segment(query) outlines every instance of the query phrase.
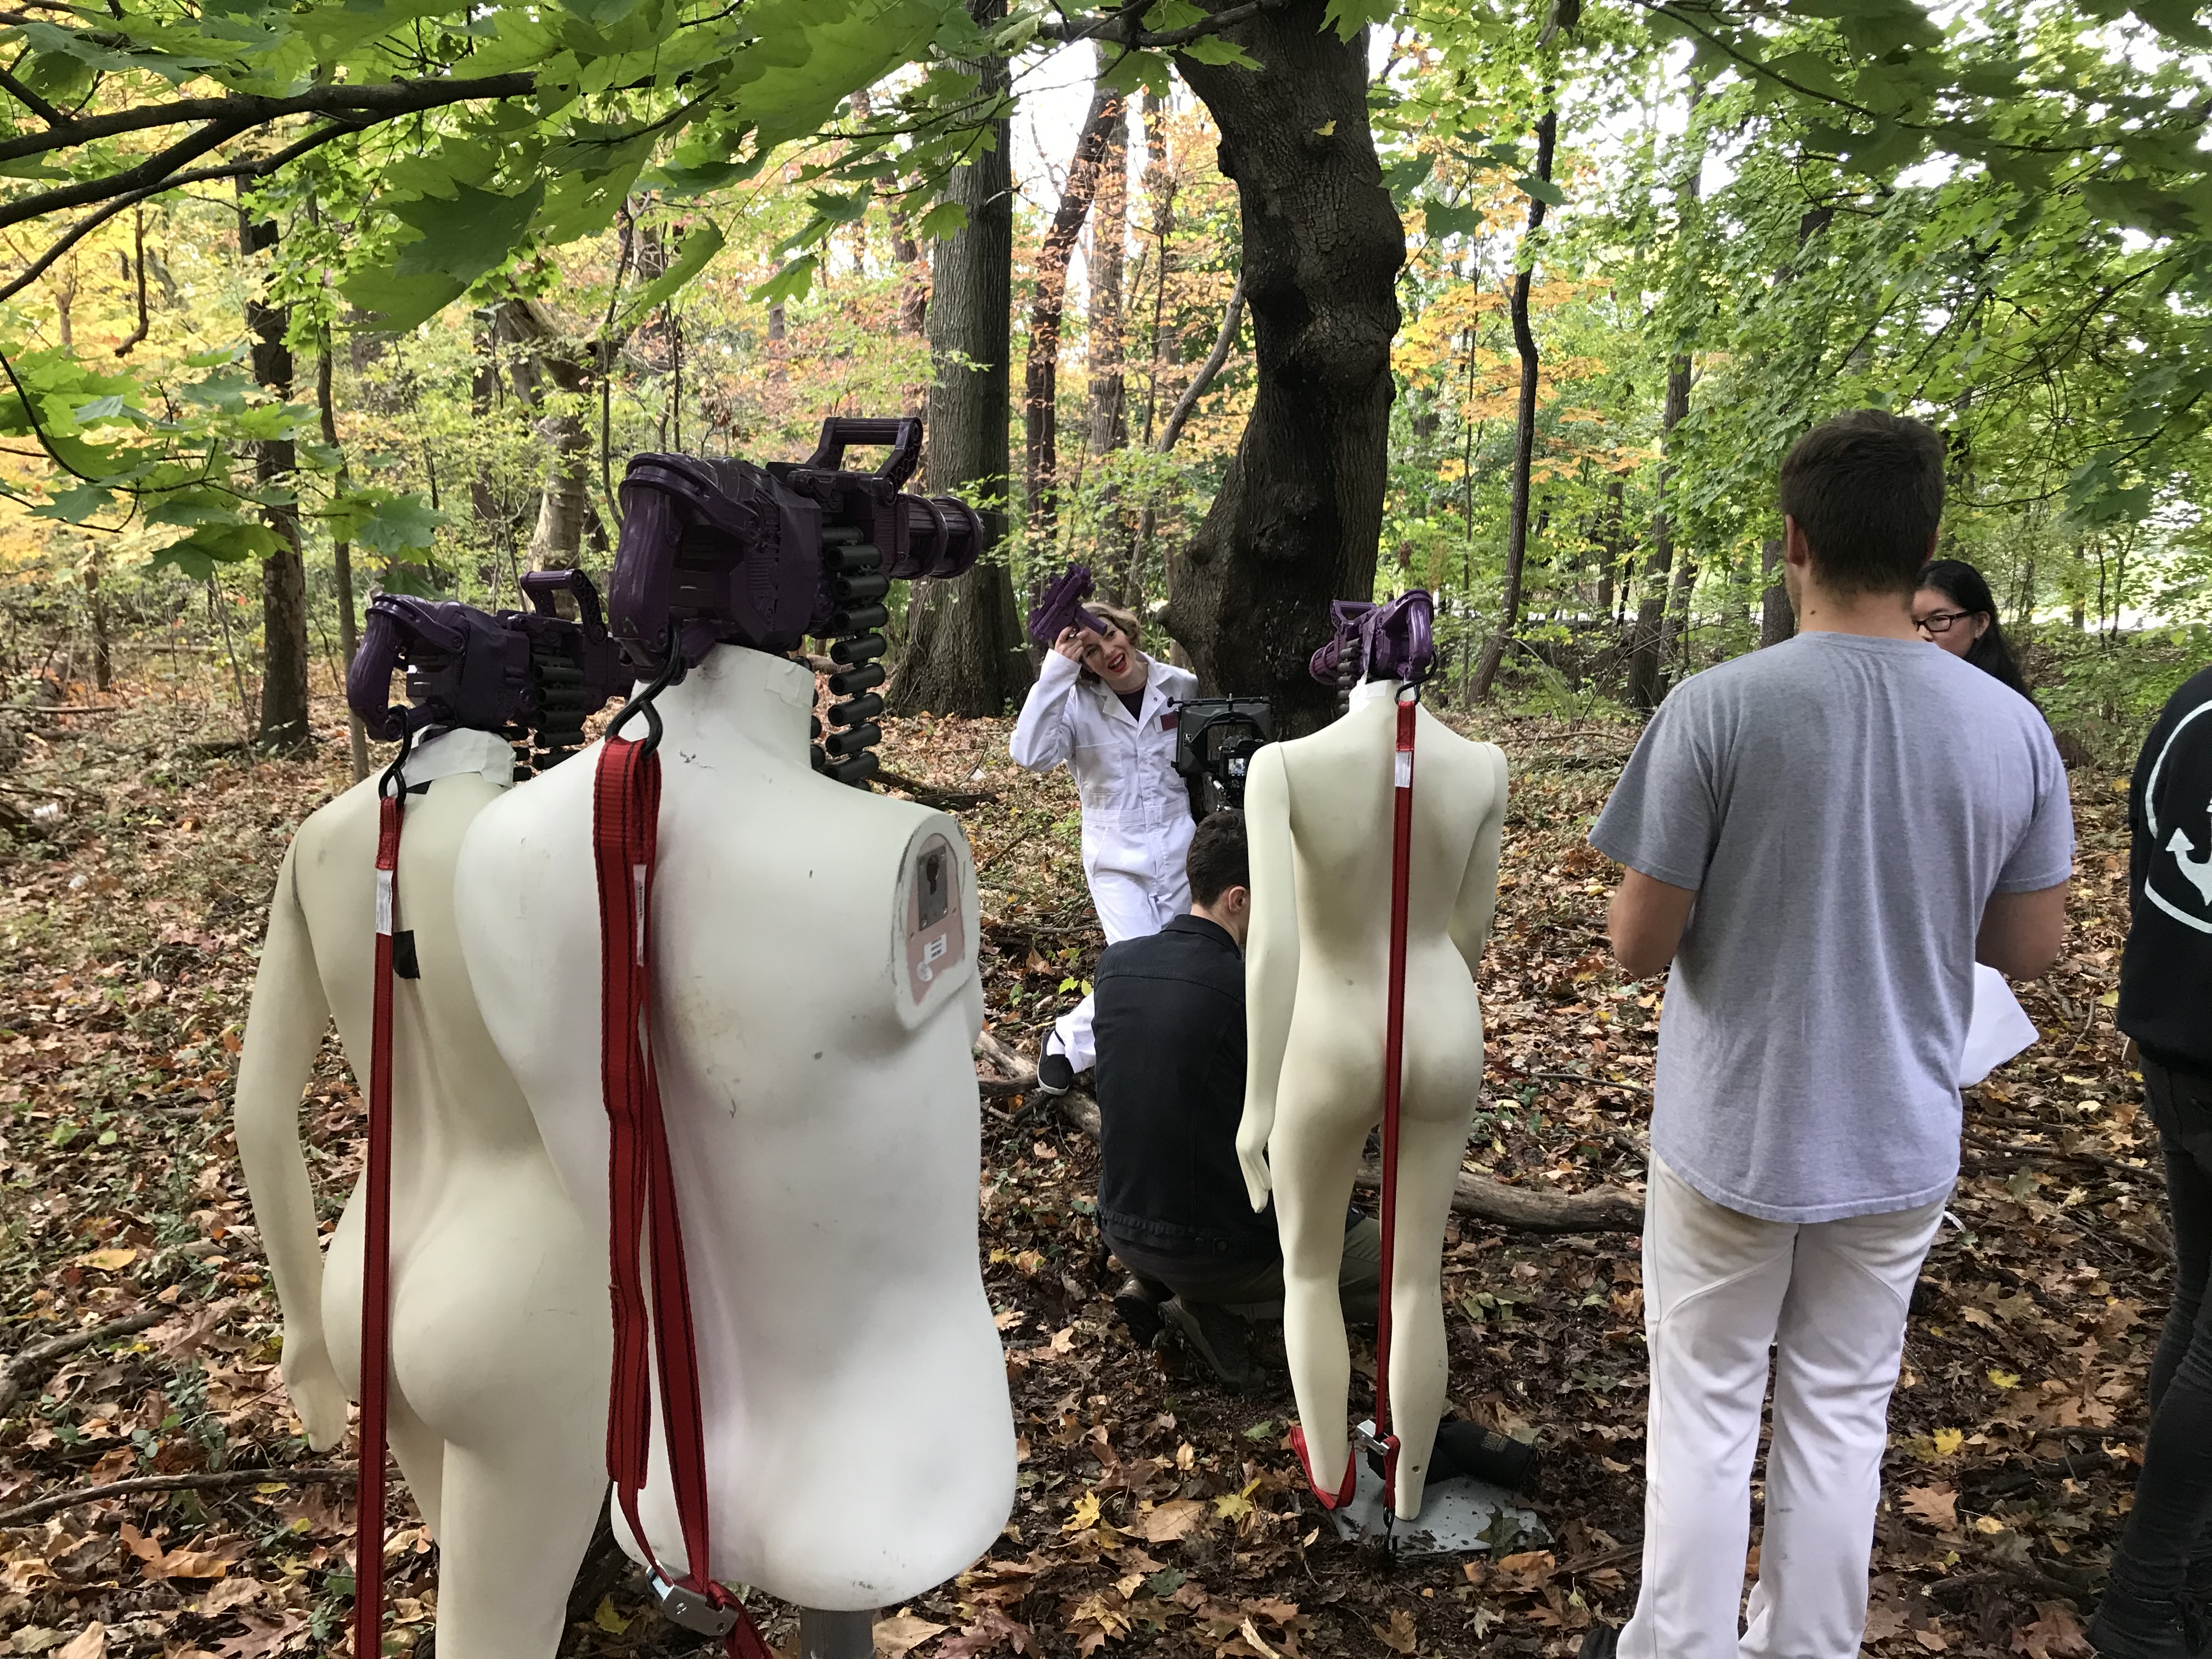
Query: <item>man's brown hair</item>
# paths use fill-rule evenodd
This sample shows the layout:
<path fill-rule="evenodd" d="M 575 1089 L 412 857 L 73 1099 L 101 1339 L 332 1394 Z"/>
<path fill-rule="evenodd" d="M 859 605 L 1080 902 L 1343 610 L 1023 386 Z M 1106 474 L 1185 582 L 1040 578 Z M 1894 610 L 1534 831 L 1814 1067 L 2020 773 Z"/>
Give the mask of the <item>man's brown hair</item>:
<path fill-rule="evenodd" d="M 1869 593 L 1912 593 L 1940 522 L 1944 498 L 1945 447 L 1936 432 L 1919 421 L 1869 408 L 1832 417 L 1810 429 L 1794 446 L 1780 469 L 1780 507 L 1802 531 L 1820 584 L 1841 599 Z"/>
<path fill-rule="evenodd" d="M 1199 822 L 1187 855 L 1186 868 L 1194 904 L 1212 906 L 1231 887 L 1249 887 L 1248 842 L 1243 812 L 1235 809 L 1224 809 L 1212 813 Z"/>

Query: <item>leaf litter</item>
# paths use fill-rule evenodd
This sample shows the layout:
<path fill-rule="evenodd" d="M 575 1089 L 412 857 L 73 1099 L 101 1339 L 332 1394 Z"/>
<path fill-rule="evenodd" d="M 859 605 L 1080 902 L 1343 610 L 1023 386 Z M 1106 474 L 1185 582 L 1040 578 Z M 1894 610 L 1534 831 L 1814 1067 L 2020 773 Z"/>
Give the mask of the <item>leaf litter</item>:
<path fill-rule="evenodd" d="M 341 705 L 319 698 L 313 757 L 242 764 L 190 745 L 235 730 L 221 706 L 163 696 L 84 732 L 54 724 L 16 776 L 75 803 L 62 830 L 0 847 L 0 938 L 11 994 L 0 1021 L 0 1353 L 150 1308 L 160 1321 L 34 1366 L 0 1425 L 0 1516 L 41 1499 L 149 1474 L 210 1480 L 204 1488 L 101 1498 L 0 1530 L 0 1654 L 242 1659 L 344 1650 L 354 1533 L 349 1486 L 287 1474 L 347 1460 L 310 1453 L 280 1384 L 280 1324 L 228 1129 L 229 1091 L 272 872 L 295 825 L 345 781 Z M 1295 1411 L 1277 1340 L 1257 1394 L 1225 1395 L 1173 1346 L 1139 1351 L 1116 1322 L 1093 1214 L 1096 1148 L 1021 1097 L 987 1100 L 981 1199 L 986 1282 L 1005 1341 L 1020 1437 L 1018 1506 L 991 1555 L 939 1590 L 882 1614 L 878 1646 L 889 1659 L 1152 1652 L 1258 1659 L 1432 1654 L 1479 1642 L 1500 1654 L 1571 1654 L 1593 1618 L 1622 1619 L 1633 1603 L 1640 1533 L 1644 1369 L 1640 1263 L 1632 1236 L 1531 1239 L 1455 1216 L 1443 1260 L 1453 1406 L 1463 1415 L 1541 1443 L 1550 1549 L 1385 1565 L 1338 1540 L 1304 1489 L 1285 1434 Z M 2075 775 L 2081 854 L 2067 957 L 2021 998 L 2045 1040 L 1968 1096 L 1966 1172 L 1918 1292 L 1893 1419 L 1867 1644 L 1873 1652 L 2075 1658 L 2141 1453 L 2143 1378 L 2170 1281 L 2156 1146 L 2111 1020 L 2125 916 L 2124 799 L 2112 779 Z M 1480 977 L 1490 1053 L 1468 1165 L 1514 1186 L 1639 1190 L 1661 987 L 1621 982 L 1602 936 L 1613 870 L 1582 841 L 1633 739 L 1629 728 L 1487 716 L 1459 724 L 1506 747 L 1516 772 L 1496 930 Z M 991 1029 L 1024 1052 L 1088 981 L 1102 943 L 1081 881 L 1078 802 L 1065 774 L 1031 778 L 1006 761 L 1005 720 L 886 720 L 885 764 L 931 794 L 954 791 L 978 867 Z M 361 1104 L 333 1043 L 325 1042 L 301 1114 L 312 1179 L 328 1223 L 359 1170 Z M 620 1571 L 571 1605 L 564 1655 L 694 1652 L 653 1613 L 635 1574 Z M 437 1551 L 396 1482 L 389 1563 L 395 1652 L 420 1644 L 434 1619 Z M 1372 1353 L 1355 1352 L 1354 1414 L 1370 1403 Z M 792 1613 L 767 1604 L 770 1639 L 795 1652 Z"/>

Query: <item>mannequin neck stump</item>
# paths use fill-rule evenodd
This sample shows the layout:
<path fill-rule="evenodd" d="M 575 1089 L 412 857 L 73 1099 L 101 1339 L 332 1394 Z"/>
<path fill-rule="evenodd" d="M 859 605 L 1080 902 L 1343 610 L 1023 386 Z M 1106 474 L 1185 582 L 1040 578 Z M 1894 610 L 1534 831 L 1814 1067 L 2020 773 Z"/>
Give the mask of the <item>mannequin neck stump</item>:
<path fill-rule="evenodd" d="M 1349 694 L 1350 708 L 1357 708 L 1374 701 L 1395 702 L 1402 683 L 1395 679 L 1370 679 L 1362 681 L 1352 689 Z"/>
<path fill-rule="evenodd" d="M 814 702 L 815 677 L 808 665 L 739 646 L 719 644 L 678 684 L 662 692 L 655 702 L 671 741 L 681 740 L 719 750 L 736 744 L 748 746 L 778 762 L 806 764 L 809 738 L 807 723 Z M 642 735 L 639 724 L 625 726 L 625 736 Z"/>

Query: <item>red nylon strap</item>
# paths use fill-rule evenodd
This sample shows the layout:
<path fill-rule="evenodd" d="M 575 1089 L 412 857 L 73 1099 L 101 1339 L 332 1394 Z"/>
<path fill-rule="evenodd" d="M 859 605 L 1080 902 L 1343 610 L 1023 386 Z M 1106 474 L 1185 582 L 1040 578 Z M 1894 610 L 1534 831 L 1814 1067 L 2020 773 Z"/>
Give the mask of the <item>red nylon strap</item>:
<path fill-rule="evenodd" d="M 1390 1359 L 1392 1296 L 1405 1012 L 1414 736 L 1417 705 L 1410 700 L 1397 703 L 1390 916 L 1382 1129 L 1381 1238 L 1381 1280 L 1376 1333 L 1376 1433 L 1384 1447 L 1384 1506 L 1395 1513 L 1395 1480 L 1401 1442 L 1390 1427 L 1389 1380 Z"/>
<path fill-rule="evenodd" d="M 361 1357 L 361 1419 L 358 1436 L 357 1514 L 353 1619 L 354 1651 L 358 1659 L 380 1659 L 383 1629 L 383 1564 L 390 1313 L 392 1091 L 394 986 L 393 947 L 398 902 L 397 868 L 403 820 L 402 798 L 381 797 L 377 852 L 372 1042 L 369 1084 Z"/>
<path fill-rule="evenodd" d="M 614 1328 L 614 1364 L 607 1435 L 607 1469 L 625 1518 L 655 1571 L 672 1579 L 654 1558 L 635 1505 L 648 1474 L 653 1355 L 657 1365 L 672 1484 L 689 1572 L 674 1583 L 737 1614 L 725 1648 L 732 1659 L 769 1659 L 769 1650 L 742 1604 L 708 1576 L 711 1554 L 702 1401 L 682 1233 L 658 1082 L 650 1050 L 650 913 L 660 782 L 658 757 L 646 745 L 616 738 L 603 744 L 595 778 L 593 844 L 601 920 L 603 1092 L 610 1122 L 611 1291 Z M 641 1233 L 648 1240 L 647 1267 L 640 1266 Z"/>

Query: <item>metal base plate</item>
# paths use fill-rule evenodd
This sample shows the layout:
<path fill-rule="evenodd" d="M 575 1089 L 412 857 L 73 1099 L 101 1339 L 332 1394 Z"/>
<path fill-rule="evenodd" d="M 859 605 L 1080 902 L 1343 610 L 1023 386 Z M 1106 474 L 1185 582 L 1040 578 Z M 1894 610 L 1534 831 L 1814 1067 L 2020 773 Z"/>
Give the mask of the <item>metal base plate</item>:
<path fill-rule="evenodd" d="M 1508 1490 L 1465 1477 L 1427 1482 L 1419 1516 L 1410 1521 L 1400 1520 L 1391 1527 L 1392 1547 L 1398 1554 L 1412 1556 L 1510 1552 L 1538 1547 L 1550 1541 L 1551 1534 L 1533 1511 L 1519 1505 Z M 1349 1541 L 1381 1539 L 1385 1530 L 1385 1495 L 1382 1479 L 1370 1466 L 1357 1435 L 1353 1450 L 1358 1474 L 1353 1502 L 1329 1516 L 1340 1536 Z M 1372 1423 L 1361 1425 L 1360 1435 L 1372 1434 Z"/>

